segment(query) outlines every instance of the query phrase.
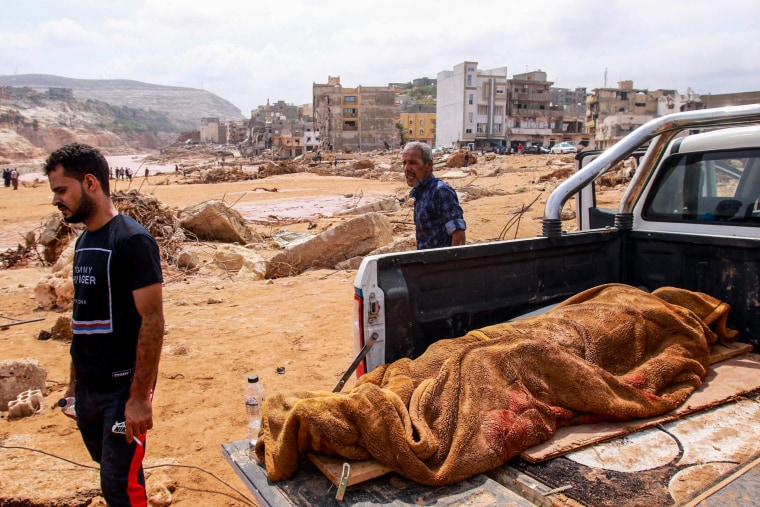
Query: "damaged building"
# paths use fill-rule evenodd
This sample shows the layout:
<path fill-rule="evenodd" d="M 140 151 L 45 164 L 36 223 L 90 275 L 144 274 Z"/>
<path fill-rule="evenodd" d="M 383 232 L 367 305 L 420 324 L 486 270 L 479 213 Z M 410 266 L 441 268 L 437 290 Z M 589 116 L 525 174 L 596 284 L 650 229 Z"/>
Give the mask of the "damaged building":
<path fill-rule="evenodd" d="M 459 148 L 463 147 L 486 151 L 515 149 L 520 143 L 524 146 L 538 145 L 549 146 L 560 141 L 574 141 L 580 143 L 587 140 L 583 128 L 585 89 L 578 89 L 561 93 L 552 88 L 552 82 L 546 80 L 546 72 L 539 70 L 514 75 L 510 80 L 507 76 L 507 67 L 485 70 L 478 68 L 478 62 L 468 61 L 457 65 L 451 70 L 439 72 L 437 81 L 436 134 L 436 146 Z M 568 98 L 574 101 L 568 108 L 564 101 Z"/>
<path fill-rule="evenodd" d="M 315 131 L 319 133 L 321 140 L 320 149 L 328 151 L 340 151 L 349 152 L 368 151 L 387 148 L 398 144 L 395 122 L 395 93 L 392 87 L 371 87 L 359 86 L 355 88 L 344 88 L 340 82 L 340 77 L 329 77 L 326 84 L 313 84 L 313 114 Z"/>

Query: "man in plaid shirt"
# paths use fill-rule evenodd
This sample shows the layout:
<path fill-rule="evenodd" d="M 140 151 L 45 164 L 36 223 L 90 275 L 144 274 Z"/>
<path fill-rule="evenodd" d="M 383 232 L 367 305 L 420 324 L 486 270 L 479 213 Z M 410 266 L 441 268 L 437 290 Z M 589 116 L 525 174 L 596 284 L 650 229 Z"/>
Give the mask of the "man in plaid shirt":
<path fill-rule="evenodd" d="M 466 225 L 456 193 L 453 188 L 443 181 L 433 176 L 433 154 L 429 145 L 419 142 L 409 142 L 404 148 L 402 155 L 403 168 L 407 183 L 412 189 L 409 196 L 415 200 L 414 209 L 417 249 L 425 249 L 464 245 L 466 241 L 465 231 Z"/>

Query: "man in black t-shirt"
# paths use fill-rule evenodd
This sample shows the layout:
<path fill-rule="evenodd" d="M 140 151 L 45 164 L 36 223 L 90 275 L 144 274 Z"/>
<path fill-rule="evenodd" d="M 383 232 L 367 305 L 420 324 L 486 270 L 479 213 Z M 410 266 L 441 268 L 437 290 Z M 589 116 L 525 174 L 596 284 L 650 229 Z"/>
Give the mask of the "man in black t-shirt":
<path fill-rule="evenodd" d="M 147 430 L 153 428 L 152 397 L 157 375 L 164 330 L 162 299 L 162 274 L 158 245 L 149 232 L 129 216 L 119 214 L 110 198 L 108 165 L 101 153 L 89 146 L 75 143 L 61 147 L 49 156 L 43 168 L 54 194 L 53 203 L 62 212 L 66 223 L 84 223 L 86 229 L 76 241 L 73 268 L 74 296 L 72 321 L 73 339 L 71 346 L 72 363 L 70 381 L 65 396 L 74 396 L 77 423 L 84 442 L 93 459 L 100 464 L 102 493 L 109 506 L 147 506 L 142 460 L 144 455 Z"/>

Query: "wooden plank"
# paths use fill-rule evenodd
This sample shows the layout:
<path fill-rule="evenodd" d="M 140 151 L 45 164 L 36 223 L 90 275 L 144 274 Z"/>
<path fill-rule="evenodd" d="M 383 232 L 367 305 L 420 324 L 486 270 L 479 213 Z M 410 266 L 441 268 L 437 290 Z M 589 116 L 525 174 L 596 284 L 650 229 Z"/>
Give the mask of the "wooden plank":
<path fill-rule="evenodd" d="M 337 457 L 314 453 L 306 453 L 310 460 L 334 485 L 339 486 L 344 462 L 350 464 L 350 472 L 347 486 L 349 486 L 373 479 L 392 471 L 393 470 L 374 459 L 358 461 L 352 461 Z"/>
<path fill-rule="evenodd" d="M 750 344 L 738 342 L 734 342 L 726 345 L 718 344 L 711 345 L 710 356 L 710 363 L 711 365 L 716 363 L 742 354 L 752 352 L 752 345 Z"/>
<path fill-rule="evenodd" d="M 537 463 L 560 456 L 574 450 L 638 431 L 642 429 L 677 419 L 689 414 L 716 406 L 743 394 L 760 388 L 760 377 L 757 373 L 760 368 L 760 354 L 744 354 L 712 365 L 701 386 L 678 408 L 661 416 L 650 418 L 617 423 L 606 422 L 573 426 L 558 429 L 552 438 L 521 453 L 521 457 L 531 463 Z"/>

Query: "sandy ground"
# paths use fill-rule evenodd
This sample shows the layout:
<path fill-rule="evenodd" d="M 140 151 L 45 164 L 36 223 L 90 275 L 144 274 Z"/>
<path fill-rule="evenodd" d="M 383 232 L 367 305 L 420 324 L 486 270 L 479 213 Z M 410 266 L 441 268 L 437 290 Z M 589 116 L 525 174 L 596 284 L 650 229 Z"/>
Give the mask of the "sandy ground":
<path fill-rule="evenodd" d="M 354 271 L 319 270 L 277 280 L 240 281 L 233 274 L 209 272 L 193 275 L 167 270 L 164 289 L 166 333 L 155 400 L 155 427 L 149 434 L 145 466 L 152 487 L 164 486 L 171 491 L 171 506 L 227 506 L 252 505 L 233 489 L 248 492 L 221 455 L 220 444 L 246 437 L 242 392 L 247 374 L 258 373 L 269 395 L 293 389 L 331 390 L 353 359 L 352 322 Z M 29 267 L 3 271 L 0 280 L 0 314 L 17 319 L 45 319 L 0 331 L 0 359 L 36 358 L 48 371 L 46 405 L 39 415 L 19 420 L 0 419 L 0 505 L 88 505 L 98 489 L 98 475 L 82 443 L 74 423 L 53 406 L 63 393 L 69 369 L 68 343 L 36 340 L 40 330 L 49 330 L 58 317 L 69 313 L 38 310 L 32 289 L 50 267 Z M 265 236 L 280 228 L 306 233 L 310 221 L 318 232 L 347 219 L 331 217 L 333 207 L 351 202 L 366 203 L 384 196 L 403 196 L 409 192 L 403 180 L 384 181 L 298 173 L 251 181 L 205 185 L 187 185 L 167 174 L 135 179 L 131 185 L 177 209 L 209 199 L 221 199 L 247 211 L 252 227 Z M 475 166 L 479 175 L 501 167 L 498 177 L 471 176 L 449 181 L 453 186 L 474 185 L 502 195 L 493 195 L 462 203 L 468 225 L 468 242 L 494 241 L 501 237 L 531 237 L 540 233 L 543 203 L 558 182 L 537 183 L 539 178 L 557 168 L 560 156 L 501 157 Z M 35 188 L 0 189 L 0 247 L 3 251 L 21 241 L 21 233 L 37 228 L 53 211 L 48 185 Z M 390 216 L 399 237 L 414 233 L 411 208 L 403 208 Z M 264 210 L 295 209 L 296 220 L 279 221 L 260 212 Z M 539 199 L 522 217 L 518 227 L 503 231 L 520 209 Z M 600 206 L 618 201 L 621 190 L 602 193 Z M 274 372 L 279 365 L 285 367 L 284 375 Z M 435 171 L 439 178 L 447 170 Z"/>

